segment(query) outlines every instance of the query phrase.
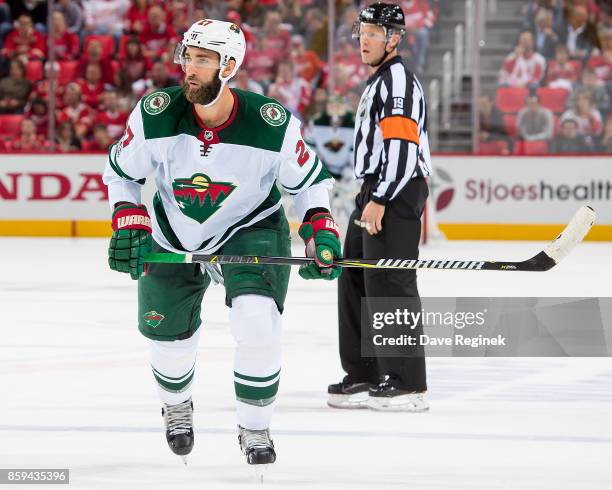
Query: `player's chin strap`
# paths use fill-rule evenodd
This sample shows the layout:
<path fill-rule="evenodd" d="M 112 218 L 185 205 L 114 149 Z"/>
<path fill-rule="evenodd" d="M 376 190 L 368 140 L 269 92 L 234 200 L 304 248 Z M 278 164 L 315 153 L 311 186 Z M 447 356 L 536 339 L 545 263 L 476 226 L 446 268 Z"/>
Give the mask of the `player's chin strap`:
<path fill-rule="evenodd" d="M 227 77 L 223 77 L 222 74 L 223 71 L 227 66 L 229 62 L 229 58 L 226 64 L 221 63 L 220 66 L 218 77 L 221 81 L 221 85 L 218 93 L 214 100 L 207 104 L 203 104 L 204 107 L 209 107 L 215 104 L 221 96 L 221 95 L 226 84 L 233 76 L 237 70 L 235 68 Z"/>

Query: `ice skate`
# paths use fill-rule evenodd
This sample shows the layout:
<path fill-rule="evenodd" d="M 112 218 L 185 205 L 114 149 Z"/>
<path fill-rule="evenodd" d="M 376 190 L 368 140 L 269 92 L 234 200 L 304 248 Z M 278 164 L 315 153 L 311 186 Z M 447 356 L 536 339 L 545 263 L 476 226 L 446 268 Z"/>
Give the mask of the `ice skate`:
<path fill-rule="evenodd" d="M 399 389 L 387 382 L 385 382 L 370 388 L 366 407 L 376 411 L 420 412 L 429 411 L 429 405 L 424 397 L 424 393 L 404 390 Z"/>
<path fill-rule="evenodd" d="M 331 408 L 354 409 L 362 409 L 367 408 L 368 392 L 371 384 L 367 383 L 353 383 L 347 382 L 346 378 L 342 382 L 334 384 L 328 385 L 328 395 L 329 395 L 327 403 Z"/>
<path fill-rule="evenodd" d="M 245 455 L 248 464 L 254 467 L 257 480 L 263 484 L 264 472 L 268 465 L 274 463 L 276 459 L 276 455 L 273 442 L 270 437 L 269 429 L 259 430 L 248 429 L 238 426 L 239 432 L 238 438 L 241 450 Z"/>
<path fill-rule="evenodd" d="M 184 402 L 173 405 L 163 404 L 162 413 L 166 427 L 166 439 L 171 450 L 177 455 L 180 455 L 185 465 L 187 464 L 187 456 L 192 450 L 194 443 L 193 418 L 193 404 L 190 398 Z"/>

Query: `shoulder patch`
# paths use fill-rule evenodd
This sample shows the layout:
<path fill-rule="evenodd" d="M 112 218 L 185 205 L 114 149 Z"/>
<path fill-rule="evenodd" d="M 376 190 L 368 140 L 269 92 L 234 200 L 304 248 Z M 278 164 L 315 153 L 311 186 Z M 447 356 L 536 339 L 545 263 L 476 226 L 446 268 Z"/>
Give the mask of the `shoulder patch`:
<path fill-rule="evenodd" d="M 143 108 L 146 113 L 150 115 L 155 115 L 159 114 L 165 110 L 169 105 L 171 100 L 170 95 L 164 92 L 159 91 L 153 93 L 146 97 L 143 101 Z"/>
<path fill-rule="evenodd" d="M 260 111 L 261 116 L 269 125 L 274 126 L 281 126 L 286 122 L 287 118 L 287 114 L 284 108 L 279 104 L 271 102 L 272 103 L 267 103 L 261 106 Z"/>

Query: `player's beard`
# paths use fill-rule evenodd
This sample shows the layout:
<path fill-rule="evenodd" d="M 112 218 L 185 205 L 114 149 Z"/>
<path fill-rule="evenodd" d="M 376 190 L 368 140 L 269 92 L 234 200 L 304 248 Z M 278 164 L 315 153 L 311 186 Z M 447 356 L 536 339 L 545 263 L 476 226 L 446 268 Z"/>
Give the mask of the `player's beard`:
<path fill-rule="evenodd" d="M 201 84 L 200 87 L 192 88 L 189 84 L 189 79 L 185 79 L 183 86 L 184 92 L 187 99 L 190 103 L 205 105 L 211 103 L 218 96 L 222 83 L 218 76 L 220 71 L 218 69 L 211 82 Z M 191 77 L 191 80 L 199 81 L 195 77 Z"/>

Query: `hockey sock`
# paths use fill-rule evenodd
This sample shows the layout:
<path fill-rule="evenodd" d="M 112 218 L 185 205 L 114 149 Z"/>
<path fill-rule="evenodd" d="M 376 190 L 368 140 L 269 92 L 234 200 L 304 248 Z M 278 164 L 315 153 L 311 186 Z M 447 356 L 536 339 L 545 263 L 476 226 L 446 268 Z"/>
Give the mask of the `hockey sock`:
<path fill-rule="evenodd" d="M 249 429 L 265 429 L 269 427 L 279 383 L 281 352 L 280 344 L 281 332 L 281 319 L 275 301 L 271 298 L 258 295 L 243 295 L 233 299 L 230 314 L 230 323 L 236 343 L 234 366 L 234 383 L 237 401 L 237 413 L 239 425 Z"/>
<path fill-rule="evenodd" d="M 199 338 L 199 329 L 193 336 L 185 340 L 167 341 L 159 341 L 151 340 L 150 360 L 154 378 L 157 384 L 159 396 L 162 402 L 173 405 L 185 401 L 191 397 L 192 393 L 191 387 L 194 375 L 196 357 Z"/>

